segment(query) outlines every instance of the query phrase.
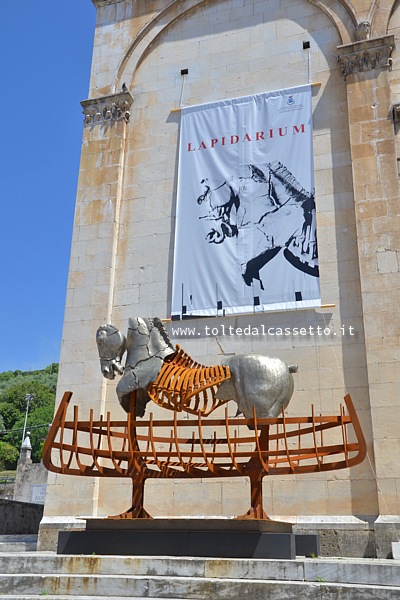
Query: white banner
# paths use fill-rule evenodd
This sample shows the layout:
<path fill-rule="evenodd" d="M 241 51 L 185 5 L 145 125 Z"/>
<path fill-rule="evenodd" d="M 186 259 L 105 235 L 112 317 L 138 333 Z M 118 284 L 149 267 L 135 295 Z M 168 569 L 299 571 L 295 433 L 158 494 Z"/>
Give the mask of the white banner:
<path fill-rule="evenodd" d="M 320 299 L 314 192 L 312 135 L 311 85 L 183 108 L 181 118 L 176 229 L 173 281 L 172 317 L 217 315 L 319 306 Z"/>

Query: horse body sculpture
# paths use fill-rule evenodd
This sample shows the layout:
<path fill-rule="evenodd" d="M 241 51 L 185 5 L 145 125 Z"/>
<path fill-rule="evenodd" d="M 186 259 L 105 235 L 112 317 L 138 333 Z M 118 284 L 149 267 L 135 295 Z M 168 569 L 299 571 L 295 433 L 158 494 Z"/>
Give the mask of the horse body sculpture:
<path fill-rule="evenodd" d="M 223 367 L 205 367 L 194 362 L 186 355 L 186 360 L 180 356 L 175 360 L 180 348 L 173 346 L 159 318 L 130 318 L 128 328 L 128 333 L 126 339 L 113 325 L 105 325 L 99 328 L 97 334 L 97 342 L 103 375 L 112 380 L 116 372 L 123 375 L 117 386 L 117 394 L 121 405 L 127 413 L 130 409 L 130 393 L 136 391 L 136 415 L 142 417 L 149 399 L 165 407 L 194 413 L 198 410 L 207 415 L 219 406 L 233 399 L 238 405 L 238 412 L 251 419 L 255 408 L 257 416 L 261 418 L 276 418 L 288 404 L 294 389 L 292 373 L 297 371 L 297 367 L 287 365 L 278 358 L 255 355 L 237 355 L 226 360 Z M 207 393 L 212 395 L 211 409 L 206 409 Z M 127 353 L 125 367 L 122 367 L 121 362 L 125 349 Z M 190 403 L 190 399 L 197 396 L 197 402 Z M 201 390 L 203 402 L 198 397 Z M 171 395 L 175 399 L 171 405 Z"/>
<path fill-rule="evenodd" d="M 231 378 L 220 385 L 217 395 L 219 399 L 233 400 L 238 404 L 238 409 L 248 419 L 253 418 L 254 407 L 258 418 L 276 418 L 281 414 L 282 408 L 286 408 L 293 393 L 294 385 L 292 373 L 297 372 L 297 366 L 293 365 L 289 366 L 278 358 L 266 356 L 244 354 L 228 358 L 222 363 L 230 367 Z"/>

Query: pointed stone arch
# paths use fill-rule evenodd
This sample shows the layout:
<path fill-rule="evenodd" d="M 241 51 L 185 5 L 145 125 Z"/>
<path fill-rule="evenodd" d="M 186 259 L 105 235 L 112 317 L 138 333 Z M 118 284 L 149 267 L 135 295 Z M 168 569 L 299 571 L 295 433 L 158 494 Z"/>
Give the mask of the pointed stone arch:
<path fill-rule="evenodd" d="M 140 65 L 163 34 L 179 20 L 189 16 L 191 12 L 207 5 L 217 3 L 219 0 L 174 0 L 147 22 L 138 33 L 128 48 L 117 69 L 112 86 L 112 92 L 116 91 L 120 88 L 122 80 L 126 81 L 128 75 L 131 81 Z M 355 40 L 355 28 L 359 20 L 351 3 L 346 0 L 305 0 L 321 9 L 333 23 L 339 34 L 343 45 Z"/>
<path fill-rule="evenodd" d="M 390 19 L 393 13 L 400 4 L 400 0 L 374 0 L 370 13 L 371 17 L 370 19 L 373 26 L 373 30 L 376 36 L 383 36 L 387 34 L 389 26 Z"/>

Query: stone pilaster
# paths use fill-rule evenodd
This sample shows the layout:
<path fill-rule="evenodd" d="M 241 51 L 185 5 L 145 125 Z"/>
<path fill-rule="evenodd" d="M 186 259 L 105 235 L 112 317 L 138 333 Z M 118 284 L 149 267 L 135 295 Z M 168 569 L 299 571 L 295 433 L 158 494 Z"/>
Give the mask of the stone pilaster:
<path fill-rule="evenodd" d="M 372 425 L 374 434 L 373 452 L 379 493 L 379 508 L 382 515 L 400 514 L 398 467 L 398 456 L 400 449 L 398 437 L 398 426 L 400 422 L 400 398 L 398 392 L 400 365 L 399 339 L 400 335 L 399 299 L 400 291 L 399 255 L 400 241 L 399 183 L 396 162 L 388 70 L 390 66 L 390 54 L 394 44 L 393 35 L 339 47 L 339 61 L 347 83 L 347 92 L 359 261 L 364 323 Z"/>
<path fill-rule="evenodd" d="M 124 173 L 126 136 L 129 126 L 127 115 L 133 99 L 128 92 L 82 102 L 85 118 L 74 226 L 74 234 L 71 254 L 58 385 L 58 400 L 66 390 L 74 390 L 73 403 L 79 405 L 80 417 L 86 419 L 92 407 L 96 416 L 104 411 L 107 381 L 101 376 L 95 341 L 96 328 L 104 322 L 113 322 L 112 312 Z M 54 516 L 66 522 L 70 516 L 96 514 L 100 481 L 87 478 L 77 478 L 72 485 L 70 477 L 52 474 L 49 478 L 44 522 L 41 528 L 45 528 Z"/>

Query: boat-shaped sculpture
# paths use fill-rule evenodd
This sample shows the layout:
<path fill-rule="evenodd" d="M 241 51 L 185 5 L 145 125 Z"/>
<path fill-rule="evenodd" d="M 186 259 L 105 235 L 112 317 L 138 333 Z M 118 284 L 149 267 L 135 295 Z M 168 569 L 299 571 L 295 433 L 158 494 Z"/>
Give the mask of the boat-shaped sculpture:
<path fill-rule="evenodd" d="M 259 416 L 261 411 L 254 406 L 252 415 L 229 417 L 227 404 L 224 417 L 211 418 L 209 414 L 226 403 L 226 399 L 218 399 L 218 387 L 229 381 L 232 375 L 228 366 L 206 367 L 195 362 L 180 347 L 174 347 L 174 353 L 163 359 L 158 375 L 147 385 L 145 402 L 151 401 L 173 412 L 173 418 L 164 420 L 155 417 L 151 411 L 146 419 L 137 417 L 139 389 L 131 389 L 128 394 L 124 387 L 123 402 L 128 409 L 125 420 L 112 420 L 110 413 L 95 420 L 92 408 L 87 420 L 81 420 L 77 406 L 70 408 L 72 391 L 64 394 L 47 437 L 43 452 L 43 461 L 48 470 L 61 474 L 80 476 L 131 478 L 133 485 L 132 508 L 114 518 L 151 518 L 144 508 L 143 503 L 145 480 L 152 478 L 169 478 L 249 477 L 251 485 L 251 509 L 239 518 L 268 519 L 263 507 L 262 480 L 264 476 L 297 474 L 329 471 L 352 467 L 363 461 L 366 454 L 366 445 L 360 424 L 350 396 L 346 395 L 336 415 L 317 415 L 312 405 L 309 416 L 287 416 L 283 402 L 280 415 L 271 417 Z M 191 418 L 181 418 L 182 412 L 186 417 L 189 413 Z"/>

